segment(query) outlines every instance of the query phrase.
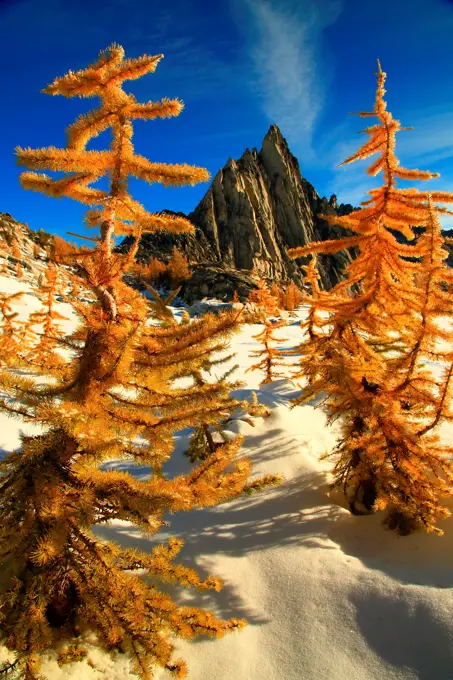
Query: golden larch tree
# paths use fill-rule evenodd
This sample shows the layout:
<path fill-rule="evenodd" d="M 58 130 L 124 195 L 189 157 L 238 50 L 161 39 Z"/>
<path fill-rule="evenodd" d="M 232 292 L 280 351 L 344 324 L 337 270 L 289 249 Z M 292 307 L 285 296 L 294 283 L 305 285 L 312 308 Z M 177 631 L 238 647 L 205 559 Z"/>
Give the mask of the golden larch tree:
<path fill-rule="evenodd" d="M 32 169 L 64 172 L 65 176 L 54 179 L 40 172 L 23 172 L 21 186 L 55 197 L 67 196 L 89 206 L 85 219 L 88 227 L 99 228 L 99 236 L 86 237 L 95 247 L 59 255 L 72 267 L 63 286 L 50 265 L 41 293 L 42 312 L 25 321 L 14 310 L 21 293 L 0 296 L 4 332 L 0 339 L 0 410 L 38 426 L 37 434 L 22 436 L 22 447 L 0 461 L 0 568 L 4 586 L 0 594 L 0 629 L 3 641 L 16 658 L 2 667 L 1 675 L 13 670 L 28 680 L 38 680 L 41 656 L 61 639 L 74 643 L 74 635 L 87 629 L 95 632 L 101 647 L 128 653 L 134 673 L 144 680 L 152 677 L 156 663 L 182 679 L 186 673 L 185 662 L 172 659 L 173 646 L 166 637 L 170 633 L 189 639 L 201 634 L 219 637 L 246 625 L 242 619 L 219 620 L 211 612 L 179 605 L 156 587 L 159 580 L 205 590 L 222 588 L 217 577 L 200 578 L 195 571 L 173 561 L 184 543 L 179 538 L 154 547 L 150 553 L 99 540 L 90 527 L 117 519 L 131 522 L 148 536 L 155 536 L 167 513 L 209 506 L 279 482 L 275 475 L 248 483 L 252 463 L 238 456 L 242 438 L 223 445 L 188 474 L 168 480 L 161 470 L 173 451 L 173 432 L 204 422 L 216 423 L 223 408 L 224 384 L 181 387 L 176 382 L 179 376 L 198 370 L 219 344 L 234 331 L 236 315 L 209 316 L 190 324 L 161 324 L 153 318 L 149 301 L 122 281 L 134 258 L 142 232 L 161 230 L 177 233 L 194 231 L 184 217 L 148 213 L 128 192 L 128 176 L 170 186 L 192 185 L 210 178 L 206 170 L 182 164 L 153 163 L 134 152 L 132 121 L 178 116 L 184 106 L 176 98 L 142 104 L 122 89 L 123 82 L 152 73 L 163 55 L 125 59 L 123 47 L 113 44 L 89 67 L 55 79 L 43 92 L 70 97 L 100 97 L 100 107 L 80 116 L 67 130 L 67 148 L 17 149 L 18 163 Z M 127 472 L 103 470 L 99 466 L 108 459 L 122 459 L 152 467 L 152 475 L 140 481 Z M 56 292 L 71 306 L 79 321 L 74 331 L 66 335 L 52 299 Z M 109 127 L 112 131 L 111 147 L 105 151 L 87 151 L 87 143 Z M 115 235 L 134 235 L 133 248 L 125 255 L 113 251 Z M 60 664 L 82 658 L 86 652 L 78 643 L 60 653 Z M 106 191 L 89 186 L 104 176 L 110 181 Z M 149 574 L 154 585 L 147 585 L 136 570 Z"/>
<path fill-rule="evenodd" d="M 11 256 L 17 259 L 21 259 L 22 257 L 22 253 L 20 249 L 16 239 L 13 242 L 12 247 Z"/>
<path fill-rule="evenodd" d="M 167 271 L 167 267 L 165 263 L 154 257 L 150 257 L 145 273 L 149 283 L 150 282 L 159 281 L 160 277 Z"/>
<path fill-rule="evenodd" d="M 433 202 L 453 203 L 453 194 L 446 192 L 423 192 L 413 188 L 396 189 L 396 180 L 425 180 L 439 176 L 435 173 L 401 168 L 395 153 L 395 133 L 404 129 L 386 108 L 384 83 L 386 75 L 378 63 L 378 85 L 374 110 L 357 114 L 363 117 L 377 116 L 378 123 L 364 130 L 371 137 L 345 164 L 377 154 L 378 158 L 366 171 L 373 176 L 383 170 L 383 186 L 370 191 L 371 198 L 361 204 L 365 207 L 346 216 L 322 216 L 326 221 L 351 229 L 356 235 L 339 240 L 319 242 L 288 251 L 293 258 L 319 252 L 330 253 L 355 245 L 360 253 L 347 267 L 344 278 L 328 294 L 317 287 L 310 303 L 316 308 L 317 319 L 305 344 L 301 369 L 308 372 L 309 382 L 297 403 L 301 403 L 322 392 L 331 422 L 343 415 L 343 435 L 332 454 L 336 459 L 333 484 L 343 486 L 353 512 L 364 513 L 389 508 L 388 525 L 405 533 L 418 526 L 442 534 L 435 526 L 436 520 L 449 514 L 442 501 L 451 490 L 451 465 L 448 461 L 448 447 L 438 447 L 434 435 L 421 434 L 420 421 L 434 412 L 448 418 L 449 377 L 433 390 L 434 377 L 427 371 L 411 373 L 414 356 L 420 357 L 422 336 L 425 342 L 424 354 L 429 356 L 437 340 L 445 336 L 434 322 L 429 326 L 424 319 L 429 297 L 439 299 L 439 286 L 426 288 L 433 266 L 443 281 L 451 278 L 440 259 L 433 239 L 435 215 L 450 213 L 446 208 L 433 208 Z M 412 226 L 426 227 L 425 237 L 417 240 Z"/>
<path fill-rule="evenodd" d="M 215 441 L 209 423 L 203 422 L 196 427 L 190 438 L 189 447 L 185 453 L 193 463 L 197 459 L 205 460 L 212 453 L 221 446 L 221 442 Z M 194 384 L 203 387 L 211 383 L 210 379 L 215 368 L 226 363 L 234 358 L 234 354 L 220 355 L 227 348 L 227 344 L 216 347 L 216 356 L 207 359 L 198 370 L 191 372 L 191 377 Z M 240 367 L 237 363 L 215 380 L 222 383 L 225 387 L 225 391 L 223 395 L 223 407 L 222 420 L 229 418 L 234 411 L 240 408 L 244 408 L 244 403 L 231 396 L 230 393 L 245 384 L 236 380 L 233 384 L 227 380 Z M 224 429 L 220 420 L 213 425 L 213 429 L 222 436 L 223 442 L 227 441 L 223 433 Z M 189 319 L 188 323 L 192 323 Z"/>
<path fill-rule="evenodd" d="M 297 404 L 308 401 L 317 394 L 317 384 L 313 393 L 309 388 L 320 377 L 319 372 L 321 365 L 317 360 L 316 352 L 319 348 L 319 342 L 323 334 L 322 327 L 323 320 L 319 313 L 317 305 L 318 294 L 321 292 L 320 283 L 321 278 L 317 269 L 317 255 L 313 254 L 308 264 L 302 267 L 305 271 L 305 284 L 310 286 L 311 294 L 305 292 L 301 293 L 301 302 L 308 304 L 308 312 L 306 321 L 301 321 L 300 325 L 303 335 L 301 343 L 293 348 L 284 351 L 284 356 L 300 356 L 298 366 L 293 371 L 292 378 L 303 378 L 306 382 L 303 394 L 296 400 Z"/>
<path fill-rule="evenodd" d="M 292 280 L 285 291 L 284 304 L 284 308 L 289 311 L 292 311 L 298 307 L 301 301 L 301 294 L 299 290 Z"/>
<path fill-rule="evenodd" d="M 285 309 L 285 292 L 275 281 L 270 288 L 270 293 L 276 300 L 278 309 Z"/>
<path fill-rule="evenodd" d="M 253 304 L 258 308 L 263 310 L 268 314 L 276 314 L 278 310 L 278 298 L 272 295 L 265 282 L 261 280 L 258 280 L 256 289 L 251 290 L 248 297 L 248 301 Z"/>
<path fill-rule="evenodd" d="M 275 321 L 265 320 L 263 331 L 252 337 L 263 345 L 262 349 L 252 351 L 249 356 L 262 357 L 262 360 L 248 368 L 246 372 L 257 370 L 264 372 L 264 377 L 260 384 L 266 384 L 280 377 L 284 377 L 285 374 L 279 371 L 278 367 L 286 365 L 283 359 L 283 352 L 273 345 L 277 342 L 284 342 L 287 338 L 274 337 L 275 330 L 286 325 L 285 321 Z"/>
<path fill-rule="evenodd" d="M 178 286 L 185 280 L 189 279 L 191 274 L 188 264 L 187 258 L 174 246 L 172 255 L 167 265 L 167 270 L 172 282 L 174 286 Z"/>

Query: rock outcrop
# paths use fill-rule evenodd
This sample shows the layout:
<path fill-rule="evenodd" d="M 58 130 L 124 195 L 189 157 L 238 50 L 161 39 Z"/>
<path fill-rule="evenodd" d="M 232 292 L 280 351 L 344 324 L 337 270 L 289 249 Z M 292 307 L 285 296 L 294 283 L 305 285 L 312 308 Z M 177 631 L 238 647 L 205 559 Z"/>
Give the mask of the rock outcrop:
<path fill-rule="evenodd" d="M 247 149 L 238 162 L 230 158 L 224 168 L 218 172 L 205 196 L 188 218 L 203 232 L 217 259 L 230 267 L 242 270 L 254 270 L 264 278 L 301 281 L 300 267 L 287 256 L 287 249 L 319 240 L 347 235 L 344 229 L 331 227 L 317 216 L 320 211 L 329 214 L 349 214 L 354 208 L 349 205 L 337 206 L 335 195 L 329 200 L 320 198 L 312 186 L 302 177 L 297 159 L 292 155 L 277 125 L 272 125 L 265 137 L 260 151 Z M 321 262 L 321 275 L 325 286 L 329 288 L 338 281 L 345 264 L 352 259 L 351 252 L 343 252 L 323 258 Z"/>
<path fill-rule="evenodd" d="M 47 255 L 44 246 L 48 244 L 52 241 L 52 236 L 42 231 L 37 232 L 30 229 L 27 225 L 17 221 L 8 213 L 4 213 L 0 212 L 0 260 L 6 264 L 6 273 L 15 276 L 17 263 L 23 268 L 23 278 L 31 282 L 36 283 L 46 268 Z M 17 257 L 13 257 L 12 244 L 16 244 L 18 251 Z"/>
<path fill-rule="evenodd" d="M 258 287 L 258 277 L 249 271 L 243 270 L 238 270 L 223 264 L 201 264 L 193 268 L 193 272 L 191 278 L 182 285 L 181 295 L 186 302 L 192 303 L 205 297 L 213 298 L 224 301 L 231 301 L 235 292 L 237 293 L 240 301 L 244 302 L 248 297 L 251 291 Z"/>
<path fill-rule="evenodd" d="M 303 276 L 300 266 L 310 258 L 294 262 L 287 256 L 287 249 L 317 241 L 343 238 L 353 234 L 348 230 L 328 223 L 318 215 L 346 215 L 358 209 L 349 204 L 338 204 L 335 196 L 321 198 L 310 183 L 302 177 L 298 161 L 291 153 L 286 142 L 277 126 L 273 124 L 265 137 L 260 151 L 247 149 L 239 160 L 229 159 L 224 168 L 218 172 L 204 197 L 195 209 L 187 216 L 197 229 L 195 234 L 174 235 L 165 233 L 145 234 L 141 240 L 137 260 L 146 261 L 152 256 L 168 262 L 174 246 L 185 254 L 191 266 L 192 278 L 184 284 L 182 294 L 189 303 L 207 296 L 229 301 L 235 290 L 243 300 L 257 284 L 258 277 L 271 281 L 288 281 L 292 278 L 299 286 L 303 287 Z M 324 288 L 328 290 L 343 277 L 344 270 L 356 253 L 353 248 L 333 254 L 319 256 L 319 270 Z M 20 242 L 26 245 L 22 263 L 26 269 L 33 260 L 31 254 L 34 242 L 43 247 L 45 238 L 52 239 L 50 235 L 33 231 L 17 222 L 7 213 L 0 213 L 0 232 L 11 233 L 21 230 Z M 123 252 L 130 248 L 131 238 L 127 237 L 116 249 Z M 453 267 L 453 244 L 444 244 L 449 251 L 448 265 Z M 12 272 L 16 263 L 9 253 L 7 260 Z M 38 270 L 42 267 L 39 256 L 33 267 Z M 163 211 L 185 217 L 183 213 Z M 444 232 L 445 236 L 452 236 L 452 232 Z"/>
<path fill-rule="evenodd" d="M 146 260 L 153 256 L 169 259 L 174 244 L 186 255 L 189 261 L 239 271 L 253 271 L 266 280 L 288 281 L 292 279 L 301 286 L 303 277 L 300 267 L 301 262 L 295 262 L 288 257 L 286 249 L 318 241 L 350 235 L 344 229 L 329 226 L 317 213 L 346 215 L 354 209 L 351 205 L 337 205 L 335 195 L 329 199 L 320 198 L 311 184 L 302 177 L 298 161 L 291 153 L 278 127 L 273 124 L 265 137 L 260 151 L 247 149 L 239 160 L 229 159 L 224 168 L 218 172 L 204 197 L 188 218 L 196 227 L 196 235 L 147 234 L 143 236 L 137 259 Z M 339 280 L 345 267 L 354 255 L 348 251 L 341 251 L 337 254 L 320 257 L 320 272 L 324 287 L 328 289 Z M 122 250 L 129 247 L 130 239 L 125 239 L 118 249 Z"/>

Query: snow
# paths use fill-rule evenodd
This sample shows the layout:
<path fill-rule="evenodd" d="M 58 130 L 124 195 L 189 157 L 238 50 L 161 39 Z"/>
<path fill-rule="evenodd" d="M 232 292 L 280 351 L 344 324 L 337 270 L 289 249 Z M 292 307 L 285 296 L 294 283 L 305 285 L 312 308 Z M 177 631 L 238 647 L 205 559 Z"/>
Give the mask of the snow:
<path fill-rule="evenodd" d="M 290 409 L 290 400 L 300 392 L 297 385 L 284 378 L 259 388 L 260 374 L 244 372 L 255 360 L 248 353 L 258 345 L 252 336 L 262 330 L 262 325 L 247 325 L 232 340 L 230 348 L 238 354 L 230 363 L 241 365 L 234 377 L 247 383 L 237 394 L 241 399 L 256 391 L 259 400 L 272 410 L 269 418 L 254 418 L 255 427 L 243 421 L 234 421 L 226 432 L 246 435 L 242 453 L 253 461 L 253 476 L 280 472 L 286 480 L 277 488 L 211 508 L 168 516 L 169 527 L 158 535 L 159 542 L 176 535 L 185 541 L 179 560 L 205 576 L 212 574 L 224 579 L 223 591 L 198 593 L 187 589 L 163 586 L 178 602 L 209 609 L 222 617 L 247 618 L 248 626 L 240 633 L 228 634 L 218 641 L 202 637 L 190 642 L 177 640 L 174 658 L 183 657 L 189 665 L 189 680 L 453 680 L 453 518 L 438 523 L 446 535 L 440 537 L 418 533 L 402 538 L 381 527 L 382 514 L 355 517 L 345 509 L 341 494 L 328 492 L 330 462 L 318 457 L 333 448 L 341 425 L 326 426 L 326 415 L 312 404 Z M 88 658 L 95 663 L 97 670 L 84 661 L 58 668 L 54 653 L 47 655 L 41 671 L 51 680 L 76 679 L 134 680 L 125 654 L 113 659 L 91 645 Z M 98 537 L 124 545 L 150 549 L 156 542 L 146 538 L 130 523 L 117 521 L 93 528 Z M 182 453 L 187 443 L 187 431 L 175 435 L 175 453 L 163 471 L 170 477 L 192 469 L 192 464 Z M 0 414 L 0 446 L 6 452 L 18 447 L 19 422 Z M 301 341 L 299 321 L 307 315 L 303 308 L 279 332 L 289 349 Z M 149 475 L 149 468 L 138 468 L 126 461 L 106 461 L 103 468 L 126 470 L 142 479 Z M 444 444 L 453 444 L 453 430 L 445 425 L 440 433 Z M 0 291 L 20 284 L 9 278 L 0 277 Z M 157 680 L 169 677 L 161 668 L 154 673 Z M 25 305 L 34 304 L 29 286 Z M 0 661 L 6 658 L 7 650 L 0 648 Z"/>

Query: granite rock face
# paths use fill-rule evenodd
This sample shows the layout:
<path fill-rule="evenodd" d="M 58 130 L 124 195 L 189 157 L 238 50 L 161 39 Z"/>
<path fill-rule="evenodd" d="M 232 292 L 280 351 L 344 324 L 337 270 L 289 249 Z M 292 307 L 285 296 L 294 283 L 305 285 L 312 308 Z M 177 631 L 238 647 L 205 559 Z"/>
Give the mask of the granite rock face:
<path fill-rule="evenodd" d="M 288 257 L 287 249 L 316 241 L 348 236 L 350 232 L 338 227 L 332 227 L 318 217 L 318 213 L 346 215 L 355 209 L 350 205 L 337 205 L 336 197 L 320 198 L 313 186 L 302 177 L 298 161 L 292 154 L 278 127 L 273 124 L 264 139 L 260 151 L 247 149 L 240 159 L 236 161 L 230 158 L 223 169 L 219 170 L 206 194 L 193 212 L 187 216 L 197 229 L 195 235 L 145 234 L 142 238 L 138 254 L 138 260 L 148 260 L 151 255 L 168 261 L 174 245 L 185 254 L 190 262 L 244 272 L 253 270 L 257 275 L 269 281 L 288 281 L 292 279 L 300 286 L 304 278 L 299 265 L 305 261 L 295 262 Z M 319 257 L 321 278 L 325 288 L 329 289 L 341 278 L 343 270 L 355 253 L 341 250 L 338 254 Z M 117 249 L 122 250 L 129 248 L 131 239 L 127 237 Z"/>
<path fill-rule="evenodd" d="M 217 259 L 230 267 L 242 270 L 254 270 L 264 278 L 272 280 L 294 280 L 301 284 L 302 278 L 299 266 L 288 257 L 287 249 L 320 240 L 348 235 L 344 229 L 331 227 L 317 217 L 318 212 L 347 214 L 353 210 L 352 206 L 337 206 L 335 195 L 329 200 L 320 198 L 312 186 L 302 178 L 298 161 L 291 153 L 277 125 L 272 125 L 265 137 L 260 151 L 247 149 L 238 162 L 230 158 L 224 168 L 218 172 L 205 196 L 188 218 L 203 232 Z M 332 256 L 324 257 L 321 262 L 321 274 L 324 285 L 329 288 L 338 281 L 345 264 L 353 258 L 349 252 L 343 251 Z"/>
<path fill-rule="evenodd" d="M 352 231 L 327 223 L 320 215 L 346 215 L 358 209 L 349 204 L 338 204 L 336 196 L 320 197 L 310 183 L 302 177 L 298 161 L 292 154 L 278 127 L 272 124 L 265 137 L 260 151 L 247 149 L 240 159 L 236 161 L 230 158 L 223 169 L 219 170 L 207 192 L 194 211 L 187 216 L 196 228 L 195 234 L 172 235 L 163 232 L 142 235 L 137 260 L 148 261 L 151 256 L 168 262 L 174 246 L 186 255 L 192 269 L 192 278 L 184 284 L 182 293 L 187 303 L 207 296 L 229 301 L 236 289 L 240 299 L 245 299 L 250 291 L 257 286 L 258 276 L 268 281 L 287 282 L 292 279 L 302 288 L 304 275 L 300 268 L 309 258 L 292 261 L 287 254 L 287 249 L 320 241 L 343 238 L 352 235 Z M 318 260 L 323 287 L 328 290 L 343 278 L 345 268 L 357 254 L 354 248 L 329 255 L 319 255 Z M 22 229 L 21 242 L 25 244 L 24 263 L 31 262 L 30 252 L 35 241 L 42 245 L 44 234 L 39 235 L 17 222 L 8 213 L 0 213 L 0 231 L 15 232 Z M 116 249 L 121 252 L 127 251 L 133 239 L 127 236 Z M 453 267 L 453 244 L 444 244 L 449 252 L 448 265 Z M 183 213 L 164 212 L 187 217 Z M 13 258 L 9 257 L 9 264 L 13 269 Z M 445 236 L 453 236 L 452 232 L 444 232 Z"/>

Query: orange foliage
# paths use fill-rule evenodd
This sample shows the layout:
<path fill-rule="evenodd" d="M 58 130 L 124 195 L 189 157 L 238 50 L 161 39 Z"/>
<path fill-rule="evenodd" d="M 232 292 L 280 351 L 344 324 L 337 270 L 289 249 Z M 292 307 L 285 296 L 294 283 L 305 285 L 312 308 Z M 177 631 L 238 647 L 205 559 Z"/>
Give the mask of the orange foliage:
<path fill-rule="evenodd" d="M 167 270 L 174 285 L 180 285 L 183 281 L 188 279 L 191 275 L 187 259 L 184 255 L 177 250 L 176 246 L 174 246 L 172 255 L 167 265 Z"/>
<path fill-rule="evenodd" d="M 14 240 L 12 246 L 12 252 L 11 250 L 12 257 L 17 258 L 15 259 L 20 259 L 22 258 L 22 254 L 18 244 L 16 240 Z"/>
<path fill-rule="evenodd" d="M 273 334 L 276 329 L 286 325 L 284 321 L 274 322 L 267 320 L 264 323 L 264 328 L 260 333 L 253 337 L 265 346 L 259 350 L 254 350 L 249 354 L 252 356 L 263 357 L 261 361 L 248 368 L 246 372 L 257 370 L 264 372 L 264 378 L 260 384 L 265 384 L 271 382 L 277 378 L 285 375 L 277 370 L 277 366 L 284 366 L 285 362 L 282 359 L 282 352 L 272 345 L 276 342 L 283 342 L 287 338 L 276 338 Z"/>
<path fill-rule="evenodd" d="M 50 257 L 56 262 L 63 263 L 72 261 L 77 256 L 82 257 L 93 252 L 88 248 L 83 246 L 81 247 L 69 242 L 58 236 L 54 236 L 50 250 Z"/>
<path fill-rule="evenodd" d="M 284 308 L 289 311 L 292 311 L 298 307 L 301 301 L 301 294 L 299 290 L 293 281 L 291 281 L 286 290 L 284 300 Z"/>
<path fill-rule="evenodd" d="M 35 332 L 37 341 L 33 346 L 33 357 L 32 362 L 34 367 L 38 366 L 44 370 L 57 370 L 65 364 L 64 359 L 56 350 L 58 343 L 63 331 L 58 322 L 67 319 L 56 310 L 56 295 L 63 295 L 63 287 L 59 279 L 58 268 L 51 263 L 44 273 L 40 286 L 41 299 L 43 303 L 43 311 L 31 312 L 26 328 L 31 333 Z"/>
<path fill-rule="evenodd" d="M 160 529 L 167 514 L 210 506 L 279 482 L 276 474 L 248 483 L 252 462 L 240 456 L 241 436 L 222 445 L 190 472 L 170 479 L 161 470 L 173 451 L 174 432 L 204 423 L 214 425 L 220 421 L 230 384 L 224 380 L 181 388 L 178 379 L 202 370 L 212 353 L 225 348 L 225 342 L 236 329 L 238 314 L 205 315 L 203 319 L 182 324 L 157 322 L 150 302 L 122 281 L 134 259 L 143 231 L 194 232 L 193 225 L 183 217 L 149 213 L 127 191 L 129 176 L 170 186 L 192 185 L 209 178 L 207 170 L 183 164 L 153 163 L 133 151 L 133 121 L 177 116 L 184 106 L 178 99 L 141 103 L 123 90 L 123 83 L 154 71 L 162 55 L 125 59 L 123 47 L 113 44 L 85 69 L 59 77 L 43 91 L 51 95 L 100 97 L 100 107 L 80 116 L 67 130 L 67 148 L 17 149 L 18 163 L 39 172 L 22 172 L 21 186 L 55 197 L 67 196 L 89 206 L 85 219 L 88 227 L 99 227 L 100 237 L 87 239 L 97 245 L 91 250 L 77 249 L 55 238 L 54 255 L 71 264 L 63 290 L 50 264 L 39 296 L 43 309 L 26 322 L 12 310 L 18 295 L 0 295 L 4 331 L 0 337 L 0 410 L 38 426 L 33 436 L 22 435 L 22 448 L 0 460 L 0 574 L 5 585 L 0 594 L 1 627 L 7 648 L 16 653 L 15 674 L 37 680 L 42 656 L 55 644 L 55 627 L 61 640 L 68 637 L 79 619 L 96 634 L 105 648 L 128 653 L 134 673 L 145 680 L 157 664 L 182 679 L 186 674 L 185 662 L 172 659 L 173 646 L 167 636 L 173 633 L 188 639 L 201 634 L 220 637 L 245 625 L 244 619 L 221 620 L 209 611 L 179 605 L 157 587 L 159 580 L 202 590 L 221 589 L 221 581 L 214 577 L 201 578 L 195 570 L 174 562 L 184 543 L 177 537 L 156 546 L 148 553 L 99 540 L 89 527 L 114 520 L 131 522 L 152 538 Z M 121 470 L 102 470 L 101 463 L 109 459 L 131 459 L 150 468 L 151 473 L 145 481 Z M 62 328 L 54 300 L 56 293 L 75 310 L 79 323 L 71 334 Z M 110 127 L 113 133 L 110 150 L 86 150 L 88 142 Z M 133 246 L 126 255 L 113 250 L 116 235 L 134 234 Z M 168 299 L 155 301 L 156 316 L 165 316 Z M 104 177 L 109 180 L 106 191 L 89 186 Z M 65 175 L 54 179 L 40 172 L 45 168 Z M 14 579 L 7 580 L 3 572 L 14 563 Z M 144 571 L 152 584 L 140 578 Z"/>
<path fill-rule="evenodd" d="M 132 262 L 127 270 L 141 283 L 149 284 L 158 282 L 161 276 L 167 272 L 167 268 L 166 264 L 151 256 L 147 265 L 145 262 Z"/>
<path fill-rule="evenodd" d="M 347 267 L 344 278 L 328 293 L 320 290 L 314 262 L 308 269 L 307 279 L 313 295 L 304 295 L 302 300 L 313 308 L 307 322 L 308 336 L 298 349 L 302 353 L 301 374 L 308 378 L 308 384 L 297 403 L 304 403 L 322 392 L 331 423 L 342 415 L 343 436 L 332 454 L 335 460 L 333 485 L 344 489 L 353 512 L 359 514 L 388 508 L 387 525 L 403 534 L 421 526 L 428 532 L 441 533 L 435 522 L 450 515 L 444 504 L 452 492 L 453 468 L 451 461 L 453 447 L 441 446 L 433 429 L 439 421 L 453 419 L 453 352 L 438 349 L 437 340 L 451 340 L 450 332 L 439 329 L 435 318 L 440 314 L 452 316 L 448 288 L 453 282 L 453 275 L 443 262 L 447 257 L 437 216 L 451 211 L 433 206 L 435 201 L 453 203 L 453 194 L 439 191 L 428 193 L 411 188 L 396 189 L 396 179 L 426 180 L 439 175 L 431 172 L 401 168 L 395 154 L 395 135 L 402 127 L 385 108 L 384 93 L 385 74 L 378 63 L 378 86 L 374 112 L 359 112 L 361 117 L 376 116 L 379 122 L 364 131 L 371 137 L 344 164 L 378 153 L 378 158 L 367 170 L 371 176 L 383 171 L 383 186 L 370 191 L 371 198 L 361 203 L 363 208 L 346 216 L 321 216 L 330 223 L 351 229 L 356 235 L 338 240 L 315 243 L 288 251 L 293 258 L 319 252 L 332 253 L 354 245 L 360 253 Z M 427 358 L 443 362 L 447 369 L 441 379 L 436 380 L 425 364 Z M 424 235 L 416 241 L 411 225 L 425 225 Z M 409 243 L 400 243 L 389 229 L 402 233 Z M 359 287 L 359 292 L 353 293 L 352 286 Z"/>
<path fill-rule="evenodd" d="M 146 276 L 148 277 L 150 281 L 154 281 L 158 280 L 161 275 L 166 272 L 167 268 L 165 264 L 156 258 L 152 257 L 149 260 L 148 267 L 146 272 Z"/>
<path fill-rule="evenodd" d="M 248 301 L 254 304 L 259 308 L 261 308 L 269 314 L 275 315 L 278 311 L 278 299 L 273 295 L 271 293 L 263 281 L 258 281 L 258 288 L 251 291 L 248 298 Z"/>
<path fill-rule="evenodd" d="M 253 303 L 259 308 L 264 309 L 268 314 L 277 315 L 279 309 L 284 309 L 292 312 L 301 302 L 301 293 L 293 281 L 288 285 L 286 291 L 279 287 L 277 283 L 273 283 L 270 290 L 262 280 L 258 281 L 258 288 L 250 292 L 248 301 Z"/>
<path fill-rule="evenodd" d="M 274 282 L 270 289 L 270 293 L 277 301 L 277 307 L 280 309 L 285 309 L 285 293 L 281 287 L 276 283 Z"/>

